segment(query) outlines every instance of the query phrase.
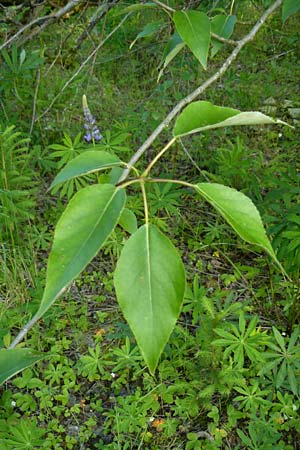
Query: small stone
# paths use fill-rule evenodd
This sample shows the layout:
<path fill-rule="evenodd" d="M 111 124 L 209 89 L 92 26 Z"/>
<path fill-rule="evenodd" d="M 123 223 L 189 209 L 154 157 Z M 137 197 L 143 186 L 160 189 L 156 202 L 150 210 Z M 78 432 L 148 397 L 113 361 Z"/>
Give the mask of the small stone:
<path fill-rule="evenodd" d="M 79 434 L 80 430 L 79 426 L 75 425 L 69 425 L 67 428 L 67 434 L 70 436 L 75 436 Z"/>

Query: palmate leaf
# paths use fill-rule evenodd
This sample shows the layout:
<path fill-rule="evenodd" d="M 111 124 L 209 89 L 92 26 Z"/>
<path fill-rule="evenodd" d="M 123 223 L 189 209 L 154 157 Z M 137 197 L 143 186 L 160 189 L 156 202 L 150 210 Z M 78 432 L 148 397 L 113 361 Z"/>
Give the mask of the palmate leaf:
<path fill-rule="evenodd" d="M 97 253 L 104 244 L 118 222 L 125 204 L 126 196 L 124 189 L 119 189 L 112 185 L 108 184 L 101 185 L 93 185 L 80 190 L 73 198 L 68 205 L 58 222 L 55 231 L 53 244 L 48 263 L 47 269 L 46 284 L 43 297 L 38 311 L 35 317 L 40 318 L 69 285 L 80 273 Z"/>
<path fill-rule="evenodd" d="M 257 245 L 265 250 L 280 267 L 283 270 L 277 259 L 270 242 L 267 236 L 259 213 L 256 207 L 253 203 L 250 198 L 232 188 L 220 184 L 212 183 L 200 183 L 194 186 L 196 191 L 210 203 L 225 219 L 240 237 L 249 243 Z"/>
<path fill-rule="evenodd" d="M 207 60 L 211 36 L 210 31 L 210 22 L 206 14 L 198 11 L 178 11 L 174 13 L 173 18 L 177 31 L 186 45 L 188 46 L 195 56 L 200 62 L 205 70 L 207 66 Z"/>
<path fill-rule="evenodd" d="M 144 225 L 128 240 L 123 249 L 115 271 L 115 285 L 118 301 L 123 313 L 133 332 L 146 363 L 152 373 L 154 372 L 162 351 L 170 336 L 179 315 L 185 288 L 185 273 L 183 264 L 180 257 L 172 243 L 153 225 Z"/>
<path fill-rule="evenodd" d="M 216 106 L 209 102 L 205 101 L 197 101 L 188 105 L 177 118 L 173 131 L 174 137 L 180 137 L 199 132 L 222 127 L 245 125 L 270 124 L 279 124 L 277 123 L 289 125 L 278 119 L 274 119 L 261 113 L 256 111 L 242 112 L 236 109 L 225 107 Z"/>
<path fill-rule="evenodd" d="M 11 377 L 45 357 L 45 355 L 26 348 L 16 348 L 12 349 L 0 349 L 0 385 L 2 384 Z"/>
<path fill-rule="evenodd" d="M 57 185 L 63 182 L 68 181 L 76 177 L 89 174 L 94 172 L 103 170 L 124 164 L 115 155 L 102 151 L 94 151 L 86 151 L 73 159 L 67 163 L 63 169 L 59 172 L 53 181 L 49 189 L 51 189 Z"/>

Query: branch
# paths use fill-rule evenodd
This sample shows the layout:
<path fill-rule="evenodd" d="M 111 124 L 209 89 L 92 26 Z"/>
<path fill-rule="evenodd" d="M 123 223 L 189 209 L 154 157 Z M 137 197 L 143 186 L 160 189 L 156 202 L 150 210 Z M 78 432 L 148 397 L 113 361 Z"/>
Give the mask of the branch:
<path fill-rule="evenodd" d="M 107 35 L 105 39 L 101 41 L 98 45 L 88 57 L 71 77 L 64 85 L 60 91 L 54 98 L 51 102 L 49 106 L 36 120 L 37 121 L 39 120 L 43 117 L 49 112 L 56 101 L 65 90 L 78 75 L 87 64 L 98 51 L 104 44 L 123 24 L 131 14 L 132 13 L 130 13 L 125 16 L 115 28 Z"/>
<path fill-rule="evenodd" d="M 74 51 L 78 51 L 81 45 L 86 38 L 91 32 L 96 25 L 107 12 L 116 5 L 119 1 L 120 0 L 112 0 L 112 1 L 108 3 L 102 4 L 98 7 L 95 13 L 91 19 L 90 22 L 86 28 L 80 36 L 77 41 L 76 48 L 75 46 Z"/>
<path fill-rule="evenodd" d="M 37 24 L 41 22 L 43 22 L 50 19 L 51 17 L 51 15 L 47 15 L 36 19 L 29 23 L 24 26 L 16 33 L 4 43 L 0 46 L 0 51 L 7 47 L 8 46 L 14 41 L 23 33 L 28 29 Z"/>
<path fill-rule="evenodd" d="M 219 35 L 212 32 L 211 31 L 211 36 L 215 39 L 222 43 L 232 45 L 237 45 L 238 43 L 239 42 L 231 39 L 227 39 L 220 36 Z"/>
<path fill-rule="evenodd" d="M 0 47 L 0 51 L 11 44 L 14 41 L 22 34 L 28 29 L 38 24 L 42 23 L 44 29 L 51 21 L 58 20 L 66 14 L 73 9 L 79 4 L 85 0 L 70 0 L 65 6 L 61 8 L 57 11 L 49 15 L 44 16 L 36 19 L 29 23 L 24 26 L 16 33 L 3 44 Z"/>
<path fill-rule="evenodd" d="M 118 182 L 120 182 L 126 179 L 132 167 L 141 157 L 154 141 L 184 107 L 195 99 L 200 95 L 212 84 L 222 76 L 237 57 L 241 50 L 248 42 L 252 40 L 271 14 L 281 5 L 283 0 L 276 0 L 273 5 L 270 6 L 260 18 L 248 34 L 242 39 L 236 42 L 236 46 L 220 68 L 215 74 L 178 103 L 169 113 L 166 117 L 147 139 L 132 157 L 129 162 L 127 167 L 123 172 Z"/>
<path fill-rule="evenodd" d="M 158 0 L 153 0 L 153 3 L 158 4 L 156 5 L 160 6 L 167 11 L 172 12 L 170 13 L 174 13 L 176 10 L 169 6 L 165 4 Z"/>

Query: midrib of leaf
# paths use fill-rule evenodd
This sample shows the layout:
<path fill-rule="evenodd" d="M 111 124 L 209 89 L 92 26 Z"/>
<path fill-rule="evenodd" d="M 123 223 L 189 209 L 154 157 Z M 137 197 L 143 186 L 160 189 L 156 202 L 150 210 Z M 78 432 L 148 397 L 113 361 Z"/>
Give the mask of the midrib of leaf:
<path fill-rule="evenodd" d="M 102 218 L 103 218 L 113 200 L 114 197 L 116 196 L 119 191 L 120 190 L 115 190 L 112 195 L 110 200 L 106 205 L 101 216 L 99 216 L 99 218 L 89 235 L 85 242 L 86 243 L 90 238 L 94 232 Z M 84 245 L 83 243 L 77 254 L 79 254 L 81 250 L 81 249 Z"/>
<path fill-rule="evenodd" d="M 149 297 L 151 313 L 151 328 L 153 334 L 153 306 L 152 293 L 151 274 L 151 267 L 150 248 L 150 241 L 149 228 L 149 224 L 146 224 L 146 242 L 147 262 L 147 274 L 149 289 Z"/>
<path fill-rule="evenodd" d="M 197 36 L 195 32 L 194 27 L 193 27 L 191 22 L 186 12 L 184 10 L 184 13 L 186 17 L 187 21 L 189 24 L 191 28 L 193 34 L 196 39 L 197 37 Z"/>
<path fill-rule="evenodd" d="M 109 164 L 110 163 L 108 163 L 104 165 L 99 168 L 95 168 L 85 172 L 78 173 L 69 178 L 67 178 L 61 181 L 57 182 L 56 183 L 53 187 L 53 188 L 57 186 L 59 184 L 64 182 L 73 180 L 78 178 L 79 177 L 91 174 L 99 171 L 104 170 L 107 168 L 109 168 L 122 165 L 119 163 L 121 162 L 117 162 Z M 50 189 L 55 180 L 54 178 L 54 180 L 50 187 Z"/>
<path fill-rule="evenodd" d="M 78 251 L 75 255 L 73 259 L 74 259 L 80 254 L 82 249 L 90 239 L 94 232 L 104 216 L 114 197 L 118 191 L 116 190 L 115 190 L 110 200 L 107 204 L 102 213 L 99 217 L 91 231 L 86 239 L 82 244 Z"/>
<path fill-rule="evenodd" d="M 120 191 L 119 190 L 115 190 L 110 200 L 107 204 L 99 218 L 86 239 L 85 240 L 80 247 L 77 252 L 72 259 L 72 261 L 68 264 L 67 269 L 67 270 L 69 274 L 70 267 L 75 258 L 79 255 L 86 244 L 90 239 L 97 227 L 99 223 L 102 219 L 111 203 L 116 194 Z M 52 301 L 55 301 L 64 291 L 68 285 L 72 280 L 62 287 L 60 291 L 57 293 Z M 105 241 L 103 241 L 102 245 L 103 245 Z M 73 275 L 71 278 L 74 279 Z M 38 310 L 37 315 L 39 312 Z"/>

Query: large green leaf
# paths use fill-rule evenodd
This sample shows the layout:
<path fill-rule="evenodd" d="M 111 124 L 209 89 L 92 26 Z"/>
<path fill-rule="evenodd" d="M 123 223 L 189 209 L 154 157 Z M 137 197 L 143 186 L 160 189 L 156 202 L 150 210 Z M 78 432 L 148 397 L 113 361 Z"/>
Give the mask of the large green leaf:
<path fill-rule="evenodd" d="M 299 11 L 300 11 L 300 1 L 298 0 L 284 0 L 282 10 L 282 20 L 285 21 L 292 15 Z"/>
<path fill-rule="evenodd" d="M 46 284 L 44 293 L 39 310 L 36 314 L 37 317 L 41 317 L 66 288 L 79 274 L 97 253 L 104 244 L 106 240 L 118 222 L 125 203 L 126 195 L 124 189 L 118 189 L 114 186 L 109 184 L 93 185 L 80 190 L 73 198 L 62 215 L 57 224 L 55 231 L 53 245 L 49 258 L 47 270 Z"/>
<path fill-rule="evenodd" d="M 67 181 L 76 177 L 89 174 L 94 172 L 103 170 L 124 164 L 115 155 L 102 151 L 96 151 L 92 150 L 90 151 L 86 151 L 73 159 L 65 165 L 65 166 L 57 175 L 51 184 L 50 189 L 51 189 L 58 184 Z"/>
<path fill-rule="evenodd" d="M 253 203 L 250 198 L 232 188 L 220 184 L 212 183 L 200 183 L 194 186 L 197 192 L 216 208 L 216 209 L 226 220 L 241 238 L 250 243 L 262 247 L 273 259 L 276 263 L 280 265 L 276 257 L 273 249 L 267 236 L 259 213 L 256 207 Z"/>
<path fill-rule="evenodd" d="M 144 225 L 127 241 L 122 252 L 115 271 L 115 286 L 118 300 L 123 313 L 133 332 L 147 365 L 153 374 L 162 351 L 170 336 L 180 312 L 185 286 L 185 273 L 183 264 L 177 251 L 169 239 L 162 234 L 154 225 Z"/>
<path fill-rule="evenodd" d="M 45 355 L 31 350 L 26 348 L 16 348 L 12 349 L 0 349 L 0 385 L 11 377 L 38 361 L 45 357 Z"/>
<path fill-rule="evenodd" d="M 210 31 L 210 22 L 206 14 L 198 11 L 178 11 L 174 13 L 173 18 L 177 31 L 183 40 L 200 62 L 205 70 L 207 66 L 207 60 L 211 36 Z"/>
<path fill-rule="evenodd" d="M 230 126 L 245 125 L 268 124 L 275 124 L 279 123 L 287 125 L 286 123 L 278 119 L 274 119 L 259 112 L 254 111 L 246 112 L 241 112 L 236 109 L 225 107 L 216 106 L 209 102 L 205 101 L 198 101 L 190 104 L 184 109 L 177 119 L 173 131 L 175 137 L 183 136 L 206 130 Z"/>

